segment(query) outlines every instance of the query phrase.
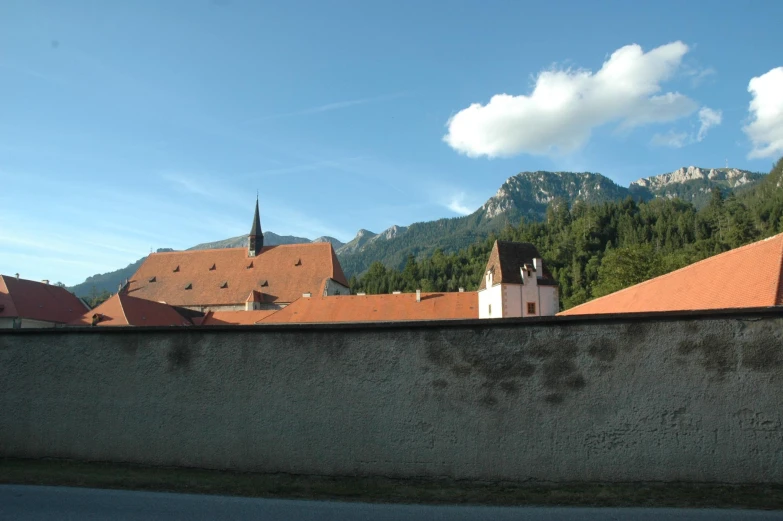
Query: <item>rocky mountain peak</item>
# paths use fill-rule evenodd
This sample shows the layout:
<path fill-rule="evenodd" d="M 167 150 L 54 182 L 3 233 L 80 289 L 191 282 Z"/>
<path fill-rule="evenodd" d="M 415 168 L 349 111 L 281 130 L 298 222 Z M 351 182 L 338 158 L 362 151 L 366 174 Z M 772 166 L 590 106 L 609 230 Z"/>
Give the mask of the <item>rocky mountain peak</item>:
<path fill-rule="evenodd" d="M 544 214 L 547 205 L 556 198 L 563 198 L 569 201 L 582 200 L 588 202 L 598 202 L 622 198 L 628 195 L 628 190 L 617 185 L 609 179 L 599 174 L 536 171 L 520 173 L 507 179 L 494 196 L 489 199 L 480 209 L 486 218 L 491 219 L 509 211 L 517 210 L 529 217 L 538 218 Z"/>
<path fill-rule="evenodd" d="M 734 168 L 727 168 L 709 169 L 692 166 L 683 167 L 672 172 L 640 179 L 631 183 L 631 186 L 637 186 L 646 188 L 655 191 L 666 187 L 670 185 L 686 183 L 692 181 L 710 181 L 721 184 L 724 184 L 731 188 L 744 185 L 756 181 L 760 178 L 760 174 L 755 174 L 751 172 Z"/>

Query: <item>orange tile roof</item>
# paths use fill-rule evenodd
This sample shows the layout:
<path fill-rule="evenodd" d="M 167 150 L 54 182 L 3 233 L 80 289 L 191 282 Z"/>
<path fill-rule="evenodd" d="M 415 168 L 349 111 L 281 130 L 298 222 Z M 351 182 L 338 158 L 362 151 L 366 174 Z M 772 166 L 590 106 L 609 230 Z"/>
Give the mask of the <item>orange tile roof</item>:
<path fill-rule="evenodd" d="M 369 322 L 432 320 L 478 319 L 478 298 L 476 292 L 457 292 L 453 293 L 422 293 L 421 302 L 417 302 L 415 293 L 371 295 L 331 296 L 326 297 L 318 296 L 301 298 L 277 312 L 261 320 L 260 324 L 279 323 L 323 323 L 346 322 Z"/>
<path fill-rule="evenodd" d="M 0 275 L 0 314 L 0 318 L 23 318 L 64 324 L 76 318 L 89 309 L 82 301 L 64 288 L 44 283 L 4 275 Z"/>
<path fill-rule="evenodd" d="M 95 325 L 100 326 L 191 326 L 191 322 L 182 316 L 173 308 L 166 304 L 133 297 L 119 292 L 92 310 L 85 313 L 77 319 L 70 322 L 69 325 L 78 326 L 92 325 L 94 315 L 99 315 L 100 319 Z"/>
<path fill-rule="evenodd" d="M 783 288 L 781 284 L 783 264 L 783 233 L 771 238 L 750 244 L 706 259 L 667 274 L 574 307 L 558 314 L 569 315 L 719 309 L 775 306 L 783 304 Z"/>
<path fill-rule="evenodd" d="M 246 248 L 238 248 L 157 253 L 151 254 L 129 281 L 128 294 L 142 298 L 178 306 L 225 305 L 244 304 L 253 290 L 260 292 L 264 303 L 292 302 L 307 292 L 315 293 L 322 285 L 325 278 L 331 278 L 344 285 L 348 285 L 331 244 L 326 242 L 264 247 L 257 257 L 248 257 Z"/>
<path fill-rule="evenodd" d="M 279 311 L 277 310 L 251 310 L 247 311 L 220 311 L 208 312 L 199 325 L 211 326 L 218 325 L 252 325 Z"/>

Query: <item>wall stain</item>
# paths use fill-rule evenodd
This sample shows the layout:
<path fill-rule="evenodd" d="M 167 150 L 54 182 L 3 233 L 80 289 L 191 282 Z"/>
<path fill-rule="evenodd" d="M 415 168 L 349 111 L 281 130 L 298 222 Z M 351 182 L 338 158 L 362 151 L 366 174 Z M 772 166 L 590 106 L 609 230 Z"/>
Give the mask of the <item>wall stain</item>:
<path fill-rule="evenodd" d="M 544 398 L 544 401 L 551 405 L 557 405 L 561 404 L 564 400 L 563 394 L 553 393 L 548 395 Z"/>
<path fill-rule="evenodd" d="M 591 357 L 592 357 L 603 362 L 612 362 L 616 358 L 617 352 L 617 348 L 610 342 L 596 342 L 591 344 L 588 351 Z"/>
<path fill-rule="evenodd" d="M 499 386 L 501 390 L 507 394 L 519 394 L 519 386 L 516 381 L 511 380 L 507 380 L 509 381 L 504 381 L 500 382 Z"/>
<path fill-rule="evenodd" d="M 488 407 L 493 407 L 497 405 L 498 401 L 494 396 L 487 394 L 479 399 L 478 402 L 482 405 Z"/>
<path fill-rule="evenodd" d="M 679 353 L 685 355 L 690 355 L 697 351 L 701 356 L 701 364 L 706 370 L 714 373 L 720 377 L 724 376 L 730 372 L 736 371 L 737 365 L 737 354 L 733 344 L 717 334 L 708 334 L 702 339 L 695 340 L 691 339 L 681 341 L 678 346 Z"/>
<path fill-rule="evenodd" d="M 650 332 L 650 324 L 645 322 L 634 322 L 626 325 L 625 330 L 625 336 L 630 337 L 634 342 L 627 342 L 627 347 L 632 348 L 637 344 L 645 341 Z"/>
<path fill-rule="evenodd" d="M 168 369 L 170 373 L 177 370 L 188 370 L 191 361 L 192 355 L 190 347 L 186 345 L 178 343 L 168 351 L 167 357 L 169 365 Z"/>
<path fill-rule="evenodd" d="M 448 382 L 446 380 L 442 379 L 437 379 L 432 382 L 432 386 L 436 388 L 437 389 L 443 389 L 447 387 L 448 386 Z"/>
<path fill-rule="evenodd" d="M 783 345 L 780 339 L 766 331 L 765 334 L 759 335 L 750 341 L 743 343 L 741 347 L 742 355 L 742 366 L 755 371 L 766 372 L 774 370 L 783 364 Z"/>

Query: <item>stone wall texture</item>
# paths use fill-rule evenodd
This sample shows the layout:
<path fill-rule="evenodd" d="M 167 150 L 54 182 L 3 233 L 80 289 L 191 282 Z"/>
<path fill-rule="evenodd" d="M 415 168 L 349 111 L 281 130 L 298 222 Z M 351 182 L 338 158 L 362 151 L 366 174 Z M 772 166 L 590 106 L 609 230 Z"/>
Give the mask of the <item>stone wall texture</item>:
<path fill-rule="evenodd" d="M 0 457 L 45 457 L 297 474 L 409 477 L 446 477 L 458 479 L 567 482 L 690 481 L 694 482 L 783 483 L 783 312 L 758 311 L 741 313 L 571 320 L 564 318 L 384 326 L 215 328 L 0 331 Z"/>

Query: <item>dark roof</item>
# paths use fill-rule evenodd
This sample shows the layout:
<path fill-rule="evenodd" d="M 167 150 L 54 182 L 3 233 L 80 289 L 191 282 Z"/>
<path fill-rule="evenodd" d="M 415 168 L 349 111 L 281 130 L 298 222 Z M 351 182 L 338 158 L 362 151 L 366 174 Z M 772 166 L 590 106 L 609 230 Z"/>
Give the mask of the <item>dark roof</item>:
<path fill-rule="evenodd" d="M 258 198 L 256 202 L 254 217 L 252 225 L 251 227 L 250 236 L 261 236 L 263 235 L 260 223 L 259 207 L 258 202 Z"/>
<path fill-rule="evenodd" d="M 61 287 L 35 281 L 0 275 L 0 308 L 0 318 L 5 317 L 21 318 L 56 323 L 66 323 L 76 318 L 89 309 L 79 298 Z"/>
<path fill-rule="evenodd" d="M 536 247 L 532 243 L 501 241 L 496 241 L 490 254 L 486 269 L 493 272 L 493 283 L 522 284 L 520 268 L 526 264 L 533 265 L 533 259 L 541 257 Z M 538 277 L 537 282 L 541 285 L 557 285 L 545 263 L 542 270 L 543 277 Z M 486 289 L 486 278 L 482 278 L 480 289 Z"/>

